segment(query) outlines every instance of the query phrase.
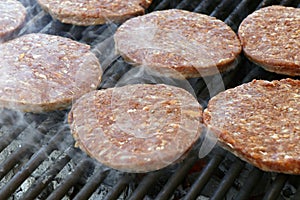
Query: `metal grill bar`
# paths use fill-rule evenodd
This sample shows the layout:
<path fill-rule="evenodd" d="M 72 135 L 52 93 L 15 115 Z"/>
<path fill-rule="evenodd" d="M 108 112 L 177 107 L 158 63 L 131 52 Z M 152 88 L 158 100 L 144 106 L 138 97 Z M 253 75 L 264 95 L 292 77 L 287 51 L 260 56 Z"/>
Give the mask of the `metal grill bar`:
<path fill-rule="evenodd" d="M 24 195 L 23 198 L 26 199 L 34 199 L 38 197 L 39 194 L 40 196 L 41 191 L 43 191 L 54 178 L 63 168 L 71 159 L 71 158 L 75 153 L 76 152 L 75 149 L 71 148 L 66 151 L 66 155 L 60 158 L 52 165 L 53 167 L 45 171 L 47 172 L 41 176 L 35 181 L 34 185 L 32 185 Z"/>
<path fill-rule="evenodd" d="M 7 136 L 3 136 L 3 138 L 0 142 L 0 152 L 4 150 L 12 141 L 18 137 L 21 133 L 22 132 L 26 129 L 28 125 L 26 124 L 22 124 L 24 125 L 20 125 L 16 128 L 10 131 L 8 135 Z"/>
<path fill-rule="evenodd" d="M 136 200 L 143 199 L 143 198 L 154 184 L 155 184 L 159 177 L 163 175 L 166 172 L 163 170 L 159 170 L 161 171 L 154 172 L 149 174 L 145 177 L 143 179 L 139 184 L 137 188 L 135 190 L 133 194 L 131 195 L 130 200 Z"/>
<path fill-rule="evenodd" d="M 94 46 L 94 47 L 92 50 L 95 54 L 101 61 L 101 66 L 104 71 L 116 60 L 119 58 L 119 55 L 116 55 L 114 51 L 114 46 L 113 37 L 111 36 L 104 41 Z M 104 49 L 104 51 L 100 51 L 103 49 Z"/>
<path fill-rule="evenodd" d="M 66 127 L 60 128 L 56 126 L 67 116 L 61 115 L 57 116 L 50 114 L 54 121 L 46 120 L 47 115 L 40 115 L 26 114 L 26 122 L 13 127 L 15 116 L 3 110 L 2 115 L 8 116 L 0 122 L 1 126 L 10 128 L 10 132 L 1 136 L 0 145 L 0 152 L 9 146 L 12 141 L 21 137 L 27 128 L 39 127 L 39 133 L 32 133 L 28 140 L 37 145 L 34 149 L 27 141 L 0 164 L 0 178 L 5 176 L 15 166 L 23 166 L 20 171 L 0 190 L 0 199 L 11 196 L 16 190 L 28 177 L 33 172 L 43 163 L 54 150 L 60 151 L 61 155 L 30 187 L 23 195 L 21 199 L 31 199 L 39 197 L 68 163 L 82 161 L 72 169 L 72 173 L 61 182 L 48 197 L 48 199 L 55 199 L 67 196 L 72 199 L 87 199 L 104 184 L 109 172 L 114 170 L 105 171 L 85 155 L 73 148 L 73 138 Z M 39 7 L 35 0 L 24 0 L 28 13 L 26 25 L 20 30 L 19 35 L 28 33 L 39 32 L 58 35 L 71 38 L 91 45 L 93 51 L 101 61 L 105 71 L 101 88 L 113 87 L 123 75 L 131 69 L 130 65 L 124 62 L 121 58 L 112 56 L 113 46 L 112 36 L 118 25 L 108 25 L 81 27 L 63 24 L 58 21 L 54 20 Z M 300 7 L 299 1 L 285 0 L 222 0 L 211 1 L 207 0 L 187 0 L 177 1 L 164 0 L 160 1 L 154 0 L 153 5 L 147 11 L 175 8 L 186 9 L 211 15 L 223 20 L 236 31 L 241 21 L 256 9 L 269 5 L 277 4 Z M 178 187 L 189 174 L 191 168 L 198 159 L 197 156 L 192 156 L 183 163 L 168 171 L 161 170 L 144 176 L 124 173 L 124 175 L 108 192 L 104 199 L 117 199 L 128 190 L 133 190 L 130 199 L 138 199 L 147 198 L 152 191 L 160 176 L 165 176 L 164 186 L 158 190 L 154 192 L 158 199 L 167 199 L 177 191 Z M 212 152 L 207 158 L 207 164 L 199 173 L 198 177 L 194 179 L 184 199 L 196 199 L 203 191 L 206 185 L 223 164 L 222 160 L 227 158 L 226 152 L 219 149 Z M 237 69 L 227 74 L 222 75 L 223 80 L 227 87 L 232 87 L 243 82 L 247 82 L 255 78 L 274 79 L 282 77 L 265 71 L 250 62 L 242 56 L 242 60 Z M 219 199 L 227 193 L 235 180 L 241 178 L 237 175 L 244 169 L 244 163 L 239 161 L 230 163 L 229 170 L 224 172 L 220 178 L 219 187 L 215 189 L 212 199 Z M 253 167 L 248 179 L 243 182 L 236 199 L 249 199 L 257 183 L 265 173 Z M 277 199 L 288 180 L 288 175 L 278 175 L 267 190 L 264 199 Z M 203 80 L 199 79 L 194 81 L 192 86 L 199 86 L 196 93 L 201 97 L 207 94 Z M 297 189 L 295 199 L 300 193 L 300 187 L 296 184 Z M 54 136 L 49 133 L 50 129 L 57 130 Z M 22 160 L 16 157 L 22 155 Z M 268 181 L 272 181 L 268 175 Z M 30 159 L 28 163 L 26 159 Z"/>
<path fill-rule="evenodd" d="M 240 0 L 228 0 L 226 1 L 222 1 L 214 10 L 211 14 L 211 16 L 213 16 L 219 19 L 224 21 L 224 20 L 240 2 Z"/>
<path fill-rule="evenodd" d="M 32 173 L 48 156 L 55 148 L 56 150 L 56 145 L 57 141 L 61 141 L 63 140 L 65 135 L 60 132 L 58 132 L 50 141 L 48 145 L 43 147 L 39 149 L 20 171 L 0 190 L 0 199 L 7 199 Z M 32 146 L 31 146 L 31 148 L 37 148 Z"/>
<path fill-rule="evenodd" d="M 24 119 L 20 119 L 20 116 L 16 113 L 9 111 L 7 111 L 1 114 L 3 114 L 2 122 L 2 126 L 8 126 L 9 130 L 6 135 L 1 136 L 0 145 L 0 152 L 2 151 L 14 140 L 28 127 L 33 127 L 37 124 L 39 124 L 46 118 L 40 117 L 36 117 L 33 115 L 26 115 L 25 114 Z M 14 125 L 13 123 L 18 123 Z"/>
<path fill-rule="evenodd" d="M 289 6 L 296 6 L 297 5 L 295 1 L 293 0 L 282 0 L 280 4 L 280 5 Z"/>
<path fill-rule="evenodd" d="M 186 0 L 184 1 L 183 1 L 176 6 L 177 9 L 183 9 L 189 5 L 193 0 Z"/>
<path fill-rule="evenodd" d="M 93 174 L 92 178 L 89 179 L 87 183 L 80 191 L 75 197 L 74 200 L 88 199 L 94 192 L 103 181 L 106 177 L 109 172 L 107 169 L 107 171 L 103 171 L 103 169 L 98 169 L 98 171 L 97 172 Z"/>
<path fill-rule="evenodd" d="M 69 33 L 68 35 L 71 26 L 70 25 L 66 25 L 59 23 L 61 22 L 55 21 L 51 21 L 46 25 L 39 31 L 40 33 L 51 34 L 57 35 L 65 37 L 72 38 L 72 37 Z"/>
<path fill-rule="evenodd" d="M 128 188 L 129 183 L 133 181 L 134 179 L 134 177 L 130 175 L 126 174 L 127 175 L 124 175 L 112 189 L 107 195 L 106 194 L 105 200 L 113 200 L 118 199 L 118 198 L 125 189 L 127 186 Z"/>
<path fill-rule="evenodd" d="M 173 175 L 166 184 L 165 186 L 155 199 L 161 199 L 161 200 L 165 199 L 169 199 L 173 192 L 179 184 L 183 181 L 186 176 L 186 175 L 190 169 L 194 164 L 197 160 L 197 156 L 195 155 L 193 155 L 185 161 L 182 165 L 180 165 Z"/>
<path fill-rule="evenodd" d="M 263 172 L 262 171 L 257 169 L 258 168 L 254 168 L 250 174 L 249 175 L 245 183 L 244 182 L 244 186 L 239 192 L 235 199 L 237 200 L 241 200 L 249 198 L 253 190 L 262 177 Z"/>
<path fill-rule="evenodd" d="M 200 13 L 207 14 L 211 13 L 215 8 L 221 1 L 221 0 L 212 1 L 210 0 L 203 0 L 194 10 L 194 12 Z"/>
<path fill-rule="evenodd" d="M 259 0 L 244 0 L 236 7 L 230 15 L 230 16 L 226 18 L 224 22 L 230 26 L 234 31 L 237 31 L 238 29 L 239 24 L 241 23 L 244 18 L 252 12 L 253 12 L 260 2 Z"/>
<path fill-rule="evenodd" d="M 6 109 L 4 109 L 0 111 L 1 118 L 0 120 L 0 124 L 1 128 L 3 126 L 12 126 L 15 122 L 15 121 L 20 119 L 20 117 L 17 112 L 12 112 Z"/>
<path fill-rule="evenodd" d="M 72 38 L 74 40 L 80 41 L 84 43 L 88 43 L 87 42 L 81 41 L 83 36 L 84 36 L 82 32 L 87 29 L 84 27 L 71 26 L 71 27 L 67 33 L 66 32 L 65 37 Z"/>
<path fill-rule="evenodd" d="M 73 173 L 68 176 L 65 180 L 66 181 L 62 182 L 60 186 L 54 191 L 51 194 L 47 199 L 47 200 L 51 200 L 62 199 L 68 192 L 72 187 L 81 185 L 84 180 L 85 180 L 85 176 L 91 171 L 94 165 L 92 161 L 92 160 L 87 158 L 81 161 L 73 172 Z"/>
<path fill-rule="evenodd" d="M 172 0 L 162 0 L 155 8 L 154 10 L 162 10 L 166 8 L 167 8 L 171 1 Z"/>
<path fill-rule="evenodd" d="M 226 194 L 226 193 L 232 185 L 234 181 L 240 173 L 244 166 L 244 162 L 241 161 L 236 159 L 235 163 L 232 165 L 230 169 L 222 180 L 218 188 L 216 189 L 214 195 L 210 198 L 213 200 L 222 200 Z"/>
<path fill-rule="evenodd" d="M 256 9 L 257 9 L 268 6 L 274 4 L 278 4 L 279 2 L 280 1 L 270 0 L 263 0 Z"/>
<path fill-rule="evenodd" d="M 100 88 L 109 88 L 114 87 L 117 83 L 118 80 L 127 72 L 132 68 L 129 64 L 127 64 L 120 58 L 119 58 L 108 68 L 103 76 L 103 80 L 100 86 Z"/>
<path fill-rule="evenodd" d="M 201 172 L 201 173 L 195 182 L 192 186 L 189 192 L 188 192 L 184 198 L 184 200 L 189 200 L 196 199 L 197 197 L 201 192 L 205 185 L 211 177 L 214 172 L 219 165 L 223 159 L 225 155 L 225 152 L 223 151 L 221 152 L 214 152 L 216 153 L 214 157 L 211 158 L 205 167 Z"/>
<path fill-rule="evenodd" d="M 16 151 L 9 155 L 10 156 L 6 158 L 5 162 L 0 165 L 0 180 L 2 180 L 7 173 L 15 166 L 21 162 L 20 157 L 24 159 L 28 159 L 34 153 L 33 149 L 29 146 L 25 146 L 25 147 L 20 148 Z"/>
<path fill-rule="evenodd" d="M 274 182 L 269 189 L 265 195 L 263 199 L 264 200 L 273 200 L 277 199 L 281 191 L 281 190 L 288 179 L 288 175 L 282 174 L 278 174 Z"/>
<path fill-rule="evenodd" d="M 44 11 L 40 11 L 37 15 L 34 15 L 34 17 L 30 19 L 31 20 L 27 22 L 25 27 L 20 30 L 19 35 L 19 36 L 22 35 L 31 33 L 35 33 L 39 32 L 51 21 L 51 17 L 46 13 Z"/>

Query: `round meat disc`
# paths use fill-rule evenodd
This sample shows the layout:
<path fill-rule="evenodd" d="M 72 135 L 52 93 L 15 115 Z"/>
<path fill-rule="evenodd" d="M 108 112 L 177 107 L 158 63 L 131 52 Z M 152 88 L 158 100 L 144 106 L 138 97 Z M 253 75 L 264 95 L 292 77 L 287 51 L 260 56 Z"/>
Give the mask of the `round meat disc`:
<path fill-rule="evenodd" d="M 299 53 L 300 45 L 300 9 L 296 8 L 280 6 L 276 5 L 263 8 L 254 12 L 244 19 L 239 28 L 238 32 L 243 48 L 244 53 L 250 60 L 259 65 L 268 71 L 293 76 L 300 76 L 300 57 Z"/>
<path fill-rule="evenodd" d="M 115 48 L 125 60 L 137 66 L 145 66 L 154 68 L 164 73 L 164 69 L 170 68 L 180 73 L 186 78 L 205 76 L 217 74 L 233 68 L 237 63 L 237 58 L 241 51 L 241 46 L 237 36 L 227 24 L 215 18 L 205 15 L 177 9 L 169 9 L 171 10 L 158 11 L 154 12 L 128 20 L 118 28 L 114 36 L 115 44 Z"/>
<path fill-rule="evenodd" d="M 199 139 L 202 128 L 202 109 L 195 97 L 185 90 L 180 88 L 163 84 L 137 84 L 95 91 L 88 93 L 78 100 L 72 107 L 68 119 L 72 133 L 76 141 L 76 145 L 92 157 L 105 165 L 118 170 L 130 172 L 146 172 L 160 169 L 169 165 L 179 160 L 186 153 L 191 149 L 193 144 Z"/>
<path fill-rule="evenodd" d="M 292 174 L 300 174 L 300 159 L 299 155 L 300 149 L 300 80 L 283 79 L 279 81 L 275 80 L 271 82 L 262 80 L 253 80 L 252 82 L 240 85 L 235 88 L 227 90 L 218 94 L 209 101 L 207 109 L 205 109 L 203 118 L 208 130 L 215 134 L 221 145 L 242 159 L 265 171 L 269 171 Z"/>
<path fill-rule="evenodd" d="M 0 45 L 0 106 L 9 108 L 18 109 L 29 112 L 35 112 L 50 111 L 58 109 L 65 109 L 71 104 L 73 100 L 90 91 L 95 90 L 100 83 L 102 72 L 99 62 L 96 56 L 90 52 L 90 46 L 62 37 L 37 33 L 35 34 L 29 34 L 4 43 Z"/>
<path fill-rule="evenodd" d="M 71 0 L 37 0 L 41 7 L 47 12 L 54 18 L 64 23 L 85 26 L 101 24 L 105 24 L 107 22 L 120 22 L 124 21 L 129 18 L 139 15 L 144 14 L 146 8 L 150 7 L 152 0 L 133 0 L 129 1 L 119 0 L 88 0 L 90 1 L 75 0 L 69 1 Z"/>
<path fill-rule="evenodd" d="M 18 1 L 14 0 L 0 0 L 0 42 L 8 37 L 15 31 L 20 28 L 23 23 L 24 23 L 26 16 L 26 10 L 24 6 Z"/>

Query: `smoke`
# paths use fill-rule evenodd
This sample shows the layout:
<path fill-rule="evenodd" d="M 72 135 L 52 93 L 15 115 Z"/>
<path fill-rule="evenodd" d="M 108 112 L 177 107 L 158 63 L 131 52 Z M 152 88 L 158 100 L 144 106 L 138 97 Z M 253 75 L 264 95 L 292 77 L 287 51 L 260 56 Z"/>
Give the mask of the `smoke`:
<path fill-rule="evenodd" d="M 143 27 L 131 28 L 130 33 L 119 40 L 117 46 L 126 46 L 127 48 L 122 50 L 122 55 L 130 55 L 133 49 L 149 50 L 149 52 L 154 52 L 153 54 L 146 51 L 145 57 L 141 57 L 134 61 L 136 66 L 130 70 L 117 82 L 116 87 L 132 84 L 141 83 L 159 84 L 159 83 L 176 86 L 184 89 L 191 93 L 196 99 L 199 92 L 194 90 L 200 86 L 196 85 L 191 85 L 191 81 L 185 78 L 184 74 L 180 73 L 176 69 L 177 62 L 171 63 L 170 67 L 148 66 L 149 61 L 153 63 L 151 60 L 155 60 L 157 54 L 164 54 L 164 53 L 172 55 L 173 51 L 188 62 L 197 70 L 200 75 L 199 79 L 200 79 L 204 82 L 205 86 L 204 90 L 207 90 L 209 99 L 225 89 L 222 75 L 216 65 L 215 56 L 215 52 L 213 52 L 205 46 L 187 38 L 178 30 L 173 30 L 164 34 L 164 39 L 156 38 L 156 35 L 160 35 L 160 29 L 151 22 L 145 21 L 145 25 Z M 199 157 L 204 157 L 212 150 L 217 143 L 217 137 L 202 126 L 205 137 L 199 150 Z M 134 121 L 131 119 L 129 114 L 123 113 L 122 116 L 118 122 L 118 125 L 125 131 L 135 131 L 138 135 L 143 133 L 141 133 L 133 128 Z M 238 59 L 236 59 L 229 68 L 233 68 L 238 64 Z M 112 104 L 119 102 L 117 98 L 112 101 Z M 209 72 L 206 70 L 202 70 L 209 66 Z M 163 40 L 172 41 L 174 42 L 164 42 Z M 115 97 L 121 98 L 120 94 Z M 195 127 L 195 129 L 199 129 L 199 127 Z"/>
<path fill-rule="evenodd" d="M 22 192 L 18 193 L 20 198 L 34 183 L 38 177 L 43 175 L 46 170 L 53 169 L 57 159 L 61 158 L 68 149 L 73 146 L 73 139 L 70 134 L 66 122 L 66 116 L 57 117 L 55 113 L 34 114 L 17 111 L 2 109 L 0 120 L 1 127 L 0 132 L 3 140 L 7 139 L 8 145 L 0 154 L 0 163 L 3 163 L 16 152 L 21 151 L 29 147 L 34 149 L 30 156 L 21 158 L 22 163 L 17 163 L 15 169 L 9 173 L 1 183 L 1 187 L 8 183 L 25 164 L 32 159 L 36 158 L 35 155 L 43 155 L 45 158 L 49 156 L 49 163 L 43 162 L 24 183 L 19 187 Z M 137 83 L 164 84 L 171 85 L 185 89 L 196 98 L 194 88 L 186 78 L 174 69 L 166 69 L 162 71 L 155 70 L 150 68 L 145 65 L 132 68 L 116 83 L 116 88 L 124 85 Z M 66 32 L 68 37 L 77 39 L 79 37 L 81 42 L 88 43 L 91 41 L 92 51 L 100 60 L 103 71 L 107 69 L 119 55 L 115 53 L 113 37 L 112 35 L 118 27 L 114 23 L 103 27 L 106 28 L 98 33 L 91 29 L 86 28 L 84 33 L 73 33 L 71 29 L 75 26 L 69 26 Z M 56 27 L 59 23 L 52 20 L 51 17 L 37 6 L 35 1 L 29 0 L 23 0 L 24 4 L 27 8 L 27 18 L 25 26 L 17 33 L 20 36 L 25 34 L 37 32 L 63 34 L 59 31 L 61 27 Z M 0 71 L 0 85 L 19 82 L 11 78 L 7 72 L 10 65 L 2 61 Z M 201 155 L 208 154 L 213 145 L 215 140 L 204 140 L 200 151 L 204 151 Z M 213 83 L 210 78 L 203 77 L 208 86 L 210 92 L 213 95 L 222 88 Z M 57 179 L 64 179 L 68 173 L 74 170 L 76 164 L 69 162 L 69 169 L 64 170 L 58 175 Z M 119 124 L 125 129 L 134 125 L 134 121 L 125 112 L 126 120 L 131 124 L 121 124 L 125 122 L 119 119 Z M 49 146 L 49 141 L 56 144 L 58 150 L 47 152 L 42 151 Z M 72 160 L 80 160 L 82 154 L 72 154 Z M 113 180 L 117 180 L 118 173 L 114 170 L 111 176 Z M 145 137 L 141 131 L 134 130 L 139 137 Z M 194 44 L 185 44 L 188 46 L 181 45 L 182 48 L 191 48 Z M 193 51 L 196 56 L 199 52 L 199 49 L 194 48 Z M 216 76 L 215 81 L 217 83 L 223 79 Z M 117 96 L 113 97 L 112 102 L 117 103 Z M 169 37 L 173 38 L 175 34 L 170 34 Z M 78 80 L 83 81 L 80 77 L 78 73 Z M 73 31 L 80 29 L 76 26 Z M 21 83 L 16 83 L 19 85 L 26 86 Z M 150 123 L 155 123 L 155 118 Z M 167 123 L 164 118 L 162 123 Z M 197 131 L 198 127 L 191 131 Z M 57 187 L 54 179 L 54 187 Z M 14 77 L 19 77 L 16 73 Z M 52 140 L 57 138 L 57 142 Z M 94 27 L 96 30 L 100 27 Z M 185 119 L 180 118 L 183 122 Z M 80 67 L 84 68 L 84 64 Z M 208 56 L 205 53 L 204 57 Z M 0 55 L 2 53 L 0 48 Z M 185 121 L 184 123 L 190 123 Z"/>
<path fill-rule="evenodd" d="M 170 85 L 182 88 L 186 90 L 191 93 L 195 97 L 196 97 L 193 91 L 192 87 L 186 79 L 177 80 L 166 76 L 162 76 L 160 71 L 156 71 L 147 67 L 141 66 L 139 67 L 134 67 L 121 77 L 121 79 L 117 82 L 116 87 L 119 87 L 127 85 L 138 84 L 163 84 Z M 121 129 L 127 132 L 133 131 L 135 135 L 142 135 L 144 134 L 136 129 L 132 129 L 132 127 L 139 127 L 140 125 L 135 123 L 131 118 L 129 113 L 121 113 L 117 114 L 119 120 L 117 122 Z M 114 93 L 111 101 L 113 107 L 117 106 L 119 101 L 125 99 L 131 99 L 127 97 L 133 96 L 135 91 L 130 91 L 130 93 Z M 182 76 L 178 72 L 172 69 L 164 70 L 168 75 L 176 74 L 178 76 Z M 161 124 L 168 124 L 165 120 L 160 119 Z M 154 123 L 159 119 L 149 119 Z M 130 131 L 126 129 L 130 127 Z M 148 127 L 151 128 L 151 126 Z"/>
<path fill-rule="evenodd" d="M 37 114 L 23 112 L 18 110 L 13 103 L 9 103 L 12 99 L 16 99 L 21 94 L 32 94 L 32 101 L 39 102 L 42 97 L 38 95 L 34 95 L 34 89 L 26 85 L 26 80 L 30 79 L 33 75 L 28 65 L 18 66 L 22 69 L 14 70 L 14 66 L 18 61 L 17 55 L 16 60 L 9 62 L 5 59 L 11 56 L 5 53 L 3 49 L 5 44 L 1 44 L 0 49 L 0 56 L 2 59 L 0 66 L 0 120 L 0 134 L 1 138 L 0 145 L 0 170 L 1 176 L 6 176 L 1 179 L 0 188 L 3 189 L 9 186 L 11 180 L 20 175 L 24 176 L 24 171 L 28 170 L 27 174 L 33 170 L 29 177 L 25 177 L 22 185 L 12 194 L 12 198 L 17 197 L 21 197 L 30 187 L 34 186 L 34 182 L 38 177 L 43 175 L 46 171 L 52 168 L 57 159 L 63 156 L 64 152 L 67 152 L 69 147 L 73 148 L 73 139 L 68 128 L 65 115 L 61 115 L 60 111 L 49 112 Z M 36 1 L 28 0 L 24 0 L 23 2 L 27 9 L 27 18 L 23 27 L 14 36 L 21 36 L 25 34 L 37 32 L 50 32 L 54 21 L 51 21 L 51 17 L 43 11 L 36 5 Z M 55 90 L 52 88 L 42 88 L 49 94 Z M 82 68 L 94 61 L 90 60 L 82 64 Z M 79 75 L 77 78 L 78 83 L 85 82 Z M 71 169 L 60 176 L 65 178 Z M 18 59 L 22 59 L 24 55 L 20 54 Z M 76 166 L 71 160 L 68 164 Z M 11 93 L 11 98 L 4 94 Z M 48 63 L 54 61 L 49 58 Z M 61 91 L 54 91 L 55 95 Z M 5 106 L 12 109 L 1 108 Z M 82 74 L 82 69 L 77 72 Z M 72 159 L 77 159 L 75 154 Z M 76 156 L 82 158 L 82 154 Z M 57 34 L 62 33 L 57 30 Z M 46 60 L 49 55 L 45 55 Z M 9 163 L 10 168 L 6 168 Z M 39 163 L 42 159 L 43 163 Z M 66 114 L 66 111 L 61 112 Z M 28 49 L 30 52 L 32 49 Z"/>
<path fill-rule="evenodd" d="M 218 141 L 216 136 L 213 132 L 208 129 L 204 129 L 204 132 L 205 136 L 201 144 L 198 155 L 199 158 L 203 158 L 211 152 L 214 148 Z"/>
<path fill-rule="evenodd" d="M 194 90 L 197 85 L 191 85 L 190 80 L 185 79 L 183 75 L 174 69 L 169 68 L 165 69 L 154 69 L 147 66 L 146 62 L 143 62 L 140 66 L 134 67 L 122 76 L 117 83 L 116 88 L 124 85 L 140 83 L 159 84 L 165 84 L 179 87 L 184 89 L 197 98 L 197 95 Z M 117 30 L 117 24 L 109 24 L 111 25 L 102 26 L 106 28 L 95 35 L 94 31 L 87 28 L 82 35 L 81 42 L 87 42 L 84 37 L 90 37 L 89 40 L 93 40 L 92 45 L 92 52 L 97 55 L 101 63 L 103 71 L 107 69 L 119 55 L 115 53 L 113 36 L 111 35 Z M 169 40 L 178 41 L 175 43 L 171 43 L 163 48 L 166 49 L 180 48 L 185 57 L 189 60 L 201 60 L 192 64 L 196 66 L 200 66 L 202 61 L 214 65 L 211 53 L 204 45 L 194 45 L 193 41 L 189 41 L 178 32 L 174 31 L 167 34 Z M 41 31 L 46 33 L 51 30 L 53 22 L 47 13 L 41 10 L 40 7 L 35 5 L 35 10 L 29 10 L 29 17 L 26 25 L 20 31 L 19 35 Z M 158 30 L 156 26 L 143 29 L 136 30 L 129 36 L 135 38 L 138 45 L 142 45 L 142 48 L 153 48 L 161 51 L 160 47 L 153 43 L 154 39 L 153 37 Z M 202 76 L 201 78 L 206 84 L 210 97 L 223 90 L 224 90 L 224 86 L 221 75 L 218 71 L 217 67 L 215 67 L 215 75 L 213 77 Z M 207 136 L 200 149 L 199 155 L 203 156 L 209 153 L 216 142 L 216 139 L 212 135 L 206 134 Z M 118 122 L 121 127 L 125 130 L 132 126 L 134 122 L 128 113 L 123 113 L 123 117 L 128 121 L 119 120 Z M 118 101 L 118 96 L 114 96 L 112 100 L 112 104 L 116 104 Z M 26 4 L 32 9 L 32 1 L 26 0 Z M 142 35 L 146 33 L 149 39 L 145 41 Z M 68 33 L 68 37 L 79 38 L 71 33 Z M 189 56 L 183 53 L 187 50 L 192 53 Z M 135 130 L 138 135 L 143 136 L 142 132 Z M 155 123 L 154 118 L 150 123 Z M 201 127 L 195 127 L 195 131 Z M 199 74 L 203 73 L 199 69 Z M 5 80 L 5 72 L 3 78 Z M 70 27 L 72 31 L 72 26 L 67 26 Z"/>
<path fill-rule="evenodd" d="M 191 81 L 184 78 L 184 76 L 175 70 L 171 68 L 164 69 L 162 74 L 162 70 L 156 70 L 150 67 L 144 66 L 139 66 L 132 68 L 120 78 L 115 87 L 119 87 L 127 85 L 136 84 L 163 84 L 170 85 L 182 88 L 189 92 L 196 100 L 197 98 L 194 88 L 198 85 L 191 85 Z M 114 113 L 117 118 L 116 122 L 118 127 L 123 131 L 130 134 L 143 138 L 145 135 L 141 124 L 137 124 L 137 122 L 132 118 L 131 113 L 126 112 Z M 199 122 L 198 126 L 194 127 L 194 130 L 185 130 L 190 132 L 202 130 L 204 138 L 199 149 L 199 157 L 202 158 L 211 152 L 217 143 L 217 138 L 213 133 L 206 129 L 204 125 Z M 206 87 L 211 97 L 224 90 L 224 86 L 221 74 L 217 73 L 218 74 L 213 76 L 207 77 L 203 77 Z M 129 99 L 135 91 L 131 91 L 130 93 L 126 92 L 121 94 L 118 92 L 114 93 L 111 101 L 112 107 L 118 106 L 119 102 L 125 99 Z M 166 120 L 158 119 L 153 116 L 153 119 L 149 119 L 151 123 L 155 124 L 156 122 L 160 120 L 160 123 L 164 123 L 166 124 L 171 123 Z M 180 119 L 183 124 L 190 123 L 181 117 Z M 184 112 L 185 103 L 183 101 L 183 106 L 181 112 Z M 180 77 L 180 79 L 176 79 L 172 77 Z M 151 137 L 150 135 L 145 136 L 147 137 Z M 123 111 L 127 111 L 126 109 Z"/>

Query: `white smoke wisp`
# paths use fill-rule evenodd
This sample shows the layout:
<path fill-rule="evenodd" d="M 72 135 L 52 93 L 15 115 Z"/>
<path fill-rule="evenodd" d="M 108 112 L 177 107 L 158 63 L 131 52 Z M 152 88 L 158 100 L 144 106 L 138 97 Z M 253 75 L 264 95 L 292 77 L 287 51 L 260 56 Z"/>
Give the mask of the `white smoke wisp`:
<path fill-rule="evenodd" d="M 218 142 L 218 140 L 215 134 L 208 128 L 203 130 L 205 131 L 204 132 L 205 136 L 200 147 L 198 154 L 198 156 L 200 159 L 203 158 L 209 154 L 214 148 Z"/>
<path fill-rule="evenodd" d="M 182 88 L 190 92 L 195 98 L 195 95 L 192 87 L 187 80 L 183 79 L 177 80 L 167 77 L 161 76 L 161 72 L 152 69 L 144 66 L 135 67 L 130 70 L 120 79 L 116 85 L 116 87 L 119 87 L 132 84 L 163 84 L 170 85 Z M 129 113 L 123 112 L 121 113 L 114 113 L 117 117 L 117 122 L 120 129 L 126 132 L 135 134 L 136 135 L 141 135 L 143 134 L 138 127 L 141 125 L 136 123 L 131 117 Z M 112 107 L 117 106 L 119 101 L 122 101 L 122 99 L 131 99 L 127 97 L 133 96 L 131 95 L 136 91 L 126 91 L 126 93 L 122 93 L 116 92 L 114 93 L 111 101 Z M 168 73 L 179 73 L 174 70 L 170 69 Z M 159 119 L 151 119 L 154 124 Z M 163 121 L 160 120 L 161 123 L 168 123 Z M 129 110 L 129 104 L 128 107 Z M 136 128 L 133 127 L 136 126 Z"/>
<path fill-rule="evenodd" d="M 218 68 L 214 59 L 214 54 L 206 46 L 193 41 L 187 38 L 180 33 L 180 31 L 174 30 L 164 35 L 166 41 L 175 41 L 171 43 L 158 44 L 155 37 L 156 33 L 160 31 L 158 29 L 155 25 L 150 25 L 145 28 L 138 28 L 132 31 L 128 38 L 132 41 L 133 37 L 135 41 L 133 45 L 134 49 L 137 46 L 142 49 L 151 49 L 152 51 L 163 52 L 167 52 L 171 53 L 173 49 L 181 49 L 180 56 L 184 57 L 191 62 L 200 75 L 200 77 L 205 82 L 210 98 L 214 96 L 220 92 L 225 90 L 225 87 L 222 76 Z M 176 71 L 176 67 L 170 68 L 147 67 L 147 61 L 152 59 L 148 57 L 143 61 L 141 65 L 137 66 L 127 73 L 117 84 L 117 86 L 136 83 L 163 83 L 180 87 L 185 89 L 196 97 L 195 92 L 193 88 L 180 72 Z M 217 143 L 217 137 L 208 131 L 199 150 L 199 157 L 203 157 L 210 153 L 213 148 Z M 124 113 L 122 119 L 121 127 L 125 128 L 131 125 L 130 115 Z M 204 63 L 210 66 L 210 72 L 215 75 L 208 76 L 203 72 L 201 67 Z M 146 56 L 152 56 L 152 54 L 147 54 Z M 132 51 L 129 47 L 128 52 Z M 126 119 L 126 123 L 123 122 Z M 197 130 L 199 127 L 195 127 Z M 234 65 L 236 65 L 235 61 Z"/>

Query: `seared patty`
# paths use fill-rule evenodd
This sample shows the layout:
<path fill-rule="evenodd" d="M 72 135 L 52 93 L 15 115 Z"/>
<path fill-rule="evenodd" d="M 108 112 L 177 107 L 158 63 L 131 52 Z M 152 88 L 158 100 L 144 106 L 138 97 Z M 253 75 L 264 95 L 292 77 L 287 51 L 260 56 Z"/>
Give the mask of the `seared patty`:
<path fill-rule="evenodd" d="M 299 154 L 300 150 L 300 80 L 284 79 L 279 81 L 276 80 L 271 82 L 262 80 L 256 80 L 225 91 L 217 95 L 210 100 L 207 108 L 204 112 L 204 121 L 210 131 L 214 133 L 224 147 L 238 156 L 259 168 L 266 171 L 294 174 L 300 174 L 300 158 Z"/>
<path fill-rule="evenodd" d="M 133 172 L 146 172 L 160 169 L 169 165 L 176 161 L 190 149 L 200 136 L 202 128 L 202 108 L 194 97 L 186 91 L 177 87 L 160 84 L 155 85 L 141 84 L 130 85 L 91 92 L 85 95 L 74 104 L 69 114 L 69 124 L 77 145 L 88 154 L 100 162 L 108 166 L 122 171 Z"/>
<path fill-rule="evenodd" d="M 65 109 L 71 104 L 73 100 L 90 91 L 96 89 L 101 79 L 102 71 L 98 60 L 94 54 L 90 52 L 90 46 L 65 38 L 57 36 L 42 34 L 29 34 L 7 42 L 0 45 L 0 107 L 5 107 L 19 109 L 23 111 L 34 112 L 50 111 L 57 109 Z"/>
<path fill-rule="evenodd" d="M 294 76 L 299 76 L 300 74 L 300 9 L 296 8 L 280 6 L 275 5 L 263 8 L 254 12 L 244 19 L 239 28 L 238 32 L 243 48 L 245 55 L 251 60 L 267 70 L 272 72 Z"/>
<path fill-rule="evenodd" d="M 205 15 L 182 10 L 172 9 L 171 10 L 157 11 L 141 16 L 133 18 L 127 21 L 119 27 L 114 37 L 116 49 L 127 61 L 137 66 L 147 66 L 164 74 L 164 69 L 173 69 L 175 78 L 177 73 L 185 78 L 205 76 L 216 74 L 232 68 L 236 65 L 236 59 L 241 51 L 241 46 L 237 36 L 225 23 L 213 17 Z"/>
<path fill-rule="evenodd" d="M 0 42 L 6 39 L 15 31 L 19 28 L 20 28 L 23 23 L 25 20 L 26 14 L 26 10 L 24 6 L 18 1 L 14 0 L 0 0 Z"/>
<path fill-rule="evenodd" d="M 87 1 L 75 0 L 38 0 L 38 2 L 44 10 L 50 13 L 52 17 L 59 20 L 64 23 L 85 26 L 91 25 L 104 24 L 108 22 L 122 22 L 131 17 L 139 15 L 144 14 L 146 8 L 151 4 L 152 0 L 133 0 L 129 1 L 119 0 L 91 0 Z"/>

